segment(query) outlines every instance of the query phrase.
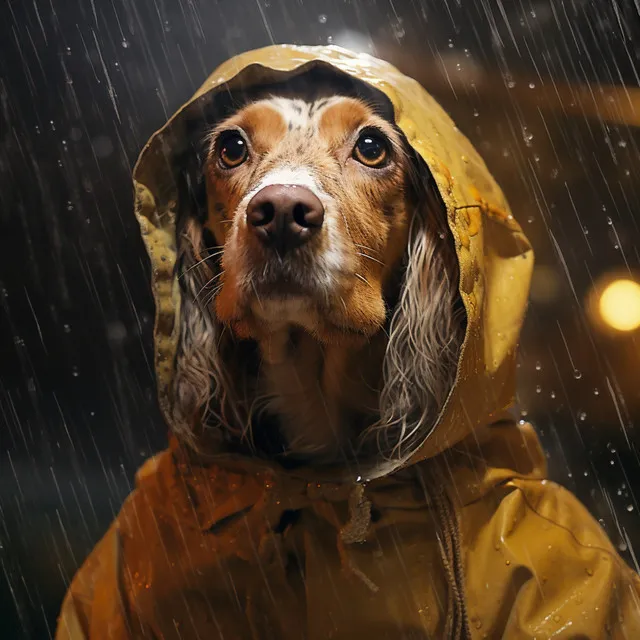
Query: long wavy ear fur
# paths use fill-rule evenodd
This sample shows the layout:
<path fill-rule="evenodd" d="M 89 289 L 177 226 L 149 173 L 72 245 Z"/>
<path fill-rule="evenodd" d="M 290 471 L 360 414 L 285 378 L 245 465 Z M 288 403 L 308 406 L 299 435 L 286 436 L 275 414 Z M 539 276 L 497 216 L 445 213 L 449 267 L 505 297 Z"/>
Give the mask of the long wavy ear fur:
<path fill-rule="evenodd" d="M 216 430 L 221 437 L 232 435 L 241 436 L 245 419 L 242 414 L 243 403 L 236 398 L 231 380 L 232 369 L 223 362 L 230 338 L 214 314 L 213 299 L 220 280 L 220 248 L 207 244 L 215 244 L 211 235 L 206 243 L 203 224 L 206 214 L 206 197 L 201 179 L 202 171 L 197 154 L 191 154 L 192 162 L 180 177 L 179 189 L 182 212 L 179 217 L 177 232 L 178 257 L 176 268 L 182 299 L 180 325 L 180 338 L 176 356 L 174 381 L 173 424 L 174 430 L 181 439 L 193 446 L 197 446 L 196 435 L 203 427 L 215 424 L 224 428 Z"/>
<path fill-rule="evenodd" d="M 403 459 L 429 434 L 442 410 L 455 380 L 459 355 L 465 332 L 465 316 L 458 290 L 459 270 L 452 236 L 446 222 L 446 210 L 425 167 L 420 167 L 412 174 L 409 197 L 414 203 L 405 258 L 405 272 L 389 329 L 389 339 L 383 364 L 383 384 L 380 396 L 380 419 L 364 433 L 366 441 L 375 438 L 377 450 L 389 459 Z"/>

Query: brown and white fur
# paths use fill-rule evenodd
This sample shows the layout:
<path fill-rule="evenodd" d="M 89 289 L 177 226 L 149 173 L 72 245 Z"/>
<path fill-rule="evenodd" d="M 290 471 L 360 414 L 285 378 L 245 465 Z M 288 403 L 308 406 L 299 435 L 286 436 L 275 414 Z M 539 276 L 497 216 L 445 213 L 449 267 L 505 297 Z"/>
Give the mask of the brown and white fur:
<path fill-rule="evenodd" d="M 365 452 L 398 459 L 426 434 L 442 408 L 454 379 L 464 326 L 457 290 L 457 263 L 443 208 L 427 173 L 383 109 L 358 98 L 331 94 L 313 100 L 275 95 L 249 102 L 210 131 L 203 170 L 206 186 L 206 213 L 202 220 L 188 215 L 181 225 L 179 272 L 183 298 L 180 345 L 176 362 L 175 405 L 176 420 L 187 436 L 201 426 L 215 428 L 226 441 L 255 447 L 256 430 L 277 428 L 285 442 L 280 453 L 315 462 L 340 462 L 357 459 Z M 282 255 L 255 239 L 246 209 L 254 196 L 270 185 L 296 185 L 310 191 L 323 205 L 323 224 L 308 242 Z M 386 143 L 388 155 L 383 167 L 369 167 L 358 160 L 353 149 L 363 132 L 372 132 Z M 220 163 L 220 140 L 231 130 L 246 141 L 247 157 L 239 166 L 229 168 Z"/>

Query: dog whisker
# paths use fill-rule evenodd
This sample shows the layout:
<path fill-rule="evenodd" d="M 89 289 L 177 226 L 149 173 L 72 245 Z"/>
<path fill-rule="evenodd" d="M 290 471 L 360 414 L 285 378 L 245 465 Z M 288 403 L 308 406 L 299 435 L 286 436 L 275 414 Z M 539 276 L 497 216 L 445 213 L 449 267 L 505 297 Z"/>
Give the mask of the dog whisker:
<path fill-rule="evenodd" d="M 362 281 L 366 283 L 368 286 L 373 288 L 371 284 L 361 275 L 357 273 L 354 272 L 354 276 L 358 278 Z"/>
<path fill-rule="evenodd" d="M 356 243 L 354 243 L 354 246 L 365 251 L 368 251 L 376 254 L 380 253 L 378 251 L 368 246 Z"/>
<path fill-rule="evenodd" d="M 214 281 L 221 277 L 225 273 L 222 269 L 218 274 L 216 274 L 207 281 L 201 288 L 197 293 L 195 296 L 195 300 L 199 300 L 198 299 L 204 290 L 208 288 Z"/>
<path fill-rule="evenodd" d="M 220 248 L 219 250 L 213 253 L 198 261 L 194 264 L 190 266 L 182 272 L 179 276 L 180 279 L 184 278 L 188 273 L 200 265 L 207 261 L 217 257 L 223 253 L 223 248 Z"/>
<path fill-rule="evenodd" d="M 383 266 L 386 266 L 385 263 L 364 253 L 360 252 L 355 252 L 358 253 L 356 254 L 369 259 Z"/>

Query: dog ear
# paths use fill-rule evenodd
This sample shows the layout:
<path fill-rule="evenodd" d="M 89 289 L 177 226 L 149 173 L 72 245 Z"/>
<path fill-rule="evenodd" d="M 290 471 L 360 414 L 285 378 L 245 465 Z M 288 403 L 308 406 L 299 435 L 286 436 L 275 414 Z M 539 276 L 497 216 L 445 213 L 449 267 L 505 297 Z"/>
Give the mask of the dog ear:
<path fill-rule="evenodd" d="M 221 248 L 216 246 L 214 236 L 203 226 L 207 216 L 203 165 L 199 153 L 195 152 L 181 165 L 183 169 L 178 176 L 178 197 L 179 207 L 176 236 L 177 250 L 176 272 L 181 294 L 180 329 L 173 388 L 173 430 L 186 442 L 195 445 L 196 433 L 206 426 L 224 427 L 219 434 L 231 430 L 240 435 L 244 421 L 241 415 L 241 404 L 237 401 L 231 379 L 231 368 L 224 363 L 225 344 L 230 338 L 216 317 L 213 301 L 222 277 L 220 262 Z"/>
<path fill-rule="evenodd" d="M 404 260 L 404 274 L 389 326 L 389 339 L 383 363 L 383 382 L 380 398 L 380 420 L 368 430 L 368 437 L 375 433 L 377 450 L 389 458 L 400 459 L 412 452 L 413 448 L 426 437 L 434 426 L 451 390 L 457 371 L 457 363 L 465 329 L 464 312 L 458 290 L 459 272 L 453 239 L 446 221 L 446 208 L 427 169 L 416 164 L 408 185 L 408 210 L 410 214 L 410 226 Z"/>

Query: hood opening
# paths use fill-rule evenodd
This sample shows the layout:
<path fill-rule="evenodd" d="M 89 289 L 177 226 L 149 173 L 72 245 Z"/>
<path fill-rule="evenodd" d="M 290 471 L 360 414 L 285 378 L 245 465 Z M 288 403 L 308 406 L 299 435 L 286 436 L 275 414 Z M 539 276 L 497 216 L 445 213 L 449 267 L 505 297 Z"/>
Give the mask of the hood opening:
<path fill-rule="evenodd" d="M 217 93 L 198 116 L 184 123 L 186 148 L 171 161 L 177 180 L 178 202 L 176 224 L 176 243 L 188 218 L 195 218 L 201 225 L 208 216 L 204 170 L 208 132 L 219 122 L 251 102 L 270 96 L 301 98 L 308 102 L 324 96 L 339 95 L 358 98 L 374 106 L 377 113 L 396 126 L 393 106 L 385 95 L 331 68 L 315 66 L 283 82 L 271 82 L 255 86 L 242 86 Z M 308 467 L 334 477 L 342 475 L 348 466 L 350 475 L 368 477 L 384 466 L 397 466 L 402 459 L 407 459 L 436 427 L 454 383 L 466 328 L 466 315 L 461 297 L 456 295 L 451 312 L 456 324 L 451 340 L 455 351 L 444 401 L 440 401 L 437 409 L 424 416 L 424 405 L 408 406 L 406 410 L 409 422 L 419 423 L 420 427 L 404 443 L 398 454 L 392 452 L 399 446 L 393 442 L 383 451 L 379 450 L 383 445 L 370 438 L 357 453 L 345 453 L 343 463 L 311 461 L 304 456 L 297 456 L 288 451 L 276 417 L 266 412 L 251 420 L 251 442 L 232 437 L 220 442 L 216 414 L 203 422 L 198 444 L 209 441 L 205 449 L 264 459 L 291 471 Z M 408 193 L 416 216 L 428 213 L 430 220 L 424 222 L 424 231 L 438 228 L 438 235 L 451 259 L 450 267 L 457 292 L 459 281 L 459 272 L 453 236 L 447 224 L 446 207 L 428 167 L 411 146 L 403 132 L 399 130 L 409 158 Z M 218 348 L 227 347 L 230 359 L 240 364 L 233 369 L 237 375 L 242 367 L 252 377 L 259 377 L 261 355 L 254 340 L 242 340 L 227 333 L 219 339 Z M 388 310 L 386 322 L 380 331 L 388 335 L 393 332 L 397 309 L 411 268 L 405 256 L 384 299 Z M 203 232 L 204 247 L 215 247 L 215 241 L 206 227 Z M 372 425 L 363 422 L 355 431 L 363 431 Z M 397 353 L 395 357 L 415 357 L 415 353 Z M 197 257 L 220 259 L 203 251 Z M 446 274 L 434 273 L 433 278 L 441 279 Z M 236 382 L 232 372 L 229 377 L 232 385 Z M 189 295 L 183 285 L 182 296 Z"/>

